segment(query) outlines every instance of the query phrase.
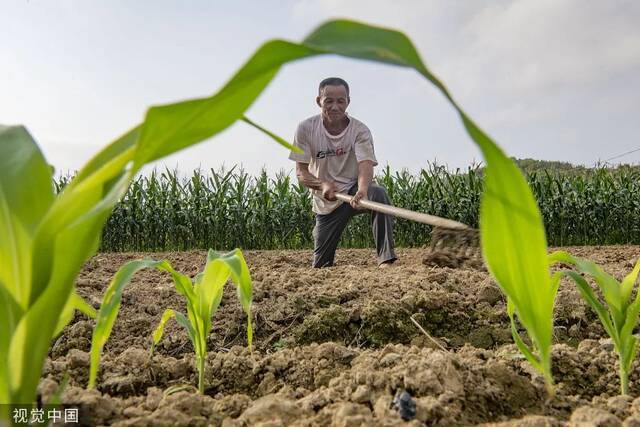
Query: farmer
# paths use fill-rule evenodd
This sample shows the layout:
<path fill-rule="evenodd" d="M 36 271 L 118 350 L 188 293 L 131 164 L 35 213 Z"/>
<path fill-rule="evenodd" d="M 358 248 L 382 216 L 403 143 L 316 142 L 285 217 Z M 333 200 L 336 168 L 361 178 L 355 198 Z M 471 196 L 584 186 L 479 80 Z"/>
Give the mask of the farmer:
<path fill-rule="evenodd" d="M 312 190 L 313 198 L 313 210 L 316 215 L 316 223 L 313 231 L 314 241 L 314 253 L 313 268 L 333 266 L 334 262 L 335 252 L 342 233 L 351 217 L 364 212 L 359 206 L 359 200 L 366 199 L 386 204 L 390 203 L 385 189 L 373 182 L 373 168 L 377 165 L 371 132 L 365 124 L 347 114 L 346 110 L 350 102 L 348 83 L 342 79 L 333 77 L 323 80 L 319 86 L 319 91 L 316 101 L 322 112 L 299 123 L 294 138 L 294 145 L 302 149 L 304 154 L 291 153 L 289 158 L 296 162 L 296 174 L 300 183 Z M 392 265 L 396 259 L 393 240 L 393 217 L 372 211 L 372 228 L 376 245 L 378 265 L 383 268 Z M 336 200 L 335 192 L 342 192 L 353 196 L 353 201 L 349 204 Z"/>

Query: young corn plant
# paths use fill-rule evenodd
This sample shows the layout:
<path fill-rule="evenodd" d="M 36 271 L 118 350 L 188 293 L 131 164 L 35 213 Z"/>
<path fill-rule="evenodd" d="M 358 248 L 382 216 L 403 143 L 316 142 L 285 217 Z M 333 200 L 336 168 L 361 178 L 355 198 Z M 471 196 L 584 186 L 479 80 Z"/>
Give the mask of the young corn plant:
<path fill-rule="evenodd" d="M 211 97 L 150 108 L 145 116 L 145 120 L 99 152 L 79 172 L 57 195 L 54 189 L 51 169 L 34 139 L 23 126 L 0 126 L 0 405 L 0 422 L 10 421 L 9 404 L 28 404 L 34 402 L 43 364 L 52 340 L 72 318 L 75 309 L 93 314 L 75 291 L 75 279 L 85 261 L 97 251 L 103 226 L 118 200 L 125 194 L 132 179 L 144 165 L 214 136 L 242 118 L 244 113 L 273 77 L 277 68 L 264 67 L 266 59 L 279 57 L 276 46 L 267 46 L 216 94 Z"/>
<path fill-rule="evenodd" d="M 0 404 L 29 404 L 34 401 L 42 367 L 52 340 L 71 320 L 75 309 L 95 316 L 95 311 L 78 296 L 75 290 L 75 279 L 84 262 L 97 250 L 102 228 L 115 203 L 126 192 L 129 182 L 142 165 L 187 145 L 184 139 L 162 140 L 161 148 L 152 141 L 145 142 L 144 131 L 145 125 L 141 125 L 107 147 L 89 162 L 58 196 L 54 194 L 51 169 L 44 159 L 38 146 L 24 128 L 0 126 Z M 0 421 L 11 419 L 6 405 L 0 411 Z M 160 125 L 151 119 L 148 126 L 152 129 Z M 102 328 L 99 318 L 96 329 Z"/>
<path fill-rule="evenodd" d="M 144 268 L 154 268 L 171 274 L 177 291 L 187 299 L 187 316 L 170 309 L 165 310 L 158 328 L 153 335 L 153 347 L 161 340 L 164 324 L 175 315 L 177 322 L 185 327 L 196 351 L 197 365 L 199 373 L 199 391 L 203 393 L 204 363 L 206 356 L 206 339 L 211 329 L 211 318 L 217 309 L 221 299 L 224 285 L 230 277 L 236 285 L 241 306 L 247 315 L 247 338 L 251 349 L 253 333 L 251 317 L 252 283 L 247 265 L 242 253 L 238 248 L 228 253 L 220 253 L 209 249 L 205 270 L 195 277 L 195 283 L 187 276 L 175 270 L 167 260 L 159 261 L 148 259 L 131 261 L 123 265 L 116 273 L 106 291 L 96 321 L 96 326 L 93 331 L 90 355 L 91 362 L 88 388 L 94 388 L 96 384 L 102 350 L 109 338 L 120 308 L 122 292 L 135 273 Z"/>
<path fill-rule="evenodd" d="M 576 284 L 581 295 L 591 308 L 595 311 L 605 330 L 612 340 L 619 359 L 619 375 L 622 395 L 629 395 L 629 375 L 632 363 L 636 356 L 638 339 L 633 333 L 638 323 L 640 312 L 640 291 L 633 296 L 634 287 L 640 270 L 640 259 L 636 264 L 632 271 L 620 282 L 604 271 L 592 261 L 575 256 L 563 251 L 558 251 L 551 254 L 549 258 L 552 263 L 563 263 L 572 266 L 575 270 L 562 271 L 557 273 L 571 278 Z M 602 293 L 606 307 L 597 296 L 582 274 L 591 276 Z"/>
<path fill-rule="evenodd" d="M 484 151 L 487 166 L 480 209 L 480 225 L 482 253 L 489 270 L 507 298 L 507 308 L 511 323 L 512 334 L 516 345 L 532 366 L 542 374 L 549 397 L 555 396 L 551 367 L 551 351 L 553 324 L 553 311 L 560 277 L 556 275 L 551 276 L 547 256 L 547 244 L 541 215 L 530 188 L 517 166 L 496 147 L 489 146 Z M 527 346 L 518 332 L 515 315 L 528 334 L 532 347 Z"/>
<path fill-rule="evenodd" d="M 217 310 L 223 294 L 224 286 L 230 276 L 236 285 L 241 306 L 248 316 L 247 331 L 247 338 L 250 349 L 252 344 L 252 327 L 251 316 L 252 284 L 248 268 L 241 251 L 237 249 L 231 253 L 223 254 L 210 250 L 207 257 L 207 263 L 203 271 L 196 276 L 193 282 L 186 276 L 171 270 L 177 292 L 185 298 L 187 305 L 187 316 L 172 309 L 165 309 L 160 322 L 152 337 L 153 342 L 151 351 L 153 355 L 155 347 L 161 340 L 166 322 L 174 317 L 179 324 L 185 328 L 195 350 L 196 356 L 196 365 L 198 372 L 198 391 L 204 395 L 204 379 L 207 350 L 207 338 L 210 332 L 212 325 L 211 319 Z"/>

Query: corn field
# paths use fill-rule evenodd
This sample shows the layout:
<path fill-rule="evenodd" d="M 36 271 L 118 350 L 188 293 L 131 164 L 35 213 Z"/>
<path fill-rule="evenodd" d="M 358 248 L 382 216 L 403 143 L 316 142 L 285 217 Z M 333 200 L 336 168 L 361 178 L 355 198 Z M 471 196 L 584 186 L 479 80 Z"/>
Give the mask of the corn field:
<path fill-rule="evenodd" d="M 243 170 L 233 168 L 229 170 L 195 170 L 190 178 L 180 178 L 176 171 L 152 172 L 135 180 L 124 198 L 116 207 L 103 232 L 101 251 L 146 251 L 241 247 L 247 249 L 291 249 L 312 247 L 312 230 L 314 223 L 309 192 L 286 173 L 281 172 L 270 178 L 264 170 L 257 176 L 251 176 Z M 617 169 L 597 168 L 578 174 L 553 173 L 538 171 L 528 174 L 527 178 L 541 209 L 550 245 L 558 246 L 633 243 L 640 244 L 640 172 L 636 169 Z M 384 168 L 376 179 L 384 187 L 395 205 L 452 219 L 477 227 L 482 180 L 482 169 L 475 167 L 453 171 L 437 165 L 430 165 L 416 174 Z M 396 221 L 395 238 L 397 246 L 412 247 L 428 244 L 430 230 L 428 226 L 400 219 Z M 374 246 L 369 224 L 370 215 L 356 215 L 345 232 L 341 243 L 342 247 L 361 247 Z M 54 182 L 58 192 L 70 177 L 60 177 Z"/>

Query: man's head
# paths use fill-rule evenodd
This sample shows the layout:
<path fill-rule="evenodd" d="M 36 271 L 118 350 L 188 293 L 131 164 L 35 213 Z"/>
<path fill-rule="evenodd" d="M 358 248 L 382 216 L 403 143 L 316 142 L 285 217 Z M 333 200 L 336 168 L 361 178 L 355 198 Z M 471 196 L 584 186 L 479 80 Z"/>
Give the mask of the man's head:
<path fill-rule="evenodd" d="M 324 120 L 329 123 L 340 123 L 346 115 L 346 110 L 350 102 L 349 93 L 349 87 L 346 81 L 340 78 L 332 77 L 323 80 L 319 86 L 319 92 L 316 101 L 318 105 L 322 110 L 322 115 Z"/>

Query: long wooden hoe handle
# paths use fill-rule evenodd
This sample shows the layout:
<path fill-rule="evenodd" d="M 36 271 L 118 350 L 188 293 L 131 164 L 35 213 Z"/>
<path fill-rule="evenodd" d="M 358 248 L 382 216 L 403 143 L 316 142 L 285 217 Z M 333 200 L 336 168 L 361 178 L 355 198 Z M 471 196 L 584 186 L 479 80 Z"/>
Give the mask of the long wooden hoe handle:
<path fill-rule="evenodd" d="M 360 206 L 374 211 L 402 218 L 437 227 L 461 230 L 469 229 L 470 227 L 462 223 L 452 220 L 410 210 L 376 202 L 365 199 L 361 199 L 359 203 Z M 354 197 L 343 193 L 335 193 L 336 198 L 349 204 Z"/>

